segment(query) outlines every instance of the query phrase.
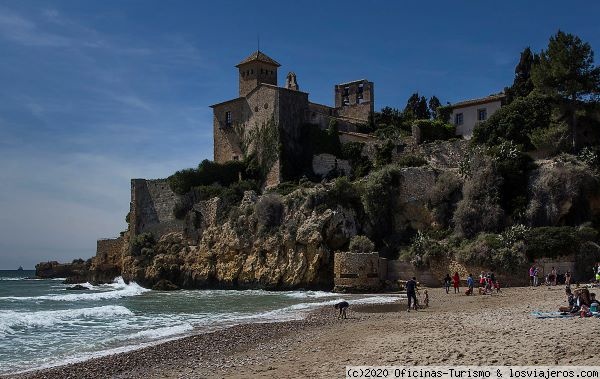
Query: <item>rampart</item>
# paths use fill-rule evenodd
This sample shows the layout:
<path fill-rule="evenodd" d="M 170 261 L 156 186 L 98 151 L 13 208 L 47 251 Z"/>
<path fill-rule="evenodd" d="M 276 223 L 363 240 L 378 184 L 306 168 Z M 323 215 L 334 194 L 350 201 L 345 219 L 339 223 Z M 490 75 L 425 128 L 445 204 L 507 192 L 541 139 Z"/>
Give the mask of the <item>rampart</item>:
<path fill-rule="evenodd" d="M 336 252 L 334 258 L 334 291 L 339 292 L 369 292 L 381 290 L 380 265 L 380 260 L 378 252 L 368 253 Z"/>
<path fill-rule="evenodd" d="M 173 210 L 179 197 L 170 188 L 166 179 L 151 180 L 141 179 L 132 179 L 131 184 L 130 227 L 130 231 L 132 236 L 147 232 L 151 233 L 157 238 L 165 234 L 172 232 L 181 232 L 184 228 L 184 222 L 175 218 Z"/>

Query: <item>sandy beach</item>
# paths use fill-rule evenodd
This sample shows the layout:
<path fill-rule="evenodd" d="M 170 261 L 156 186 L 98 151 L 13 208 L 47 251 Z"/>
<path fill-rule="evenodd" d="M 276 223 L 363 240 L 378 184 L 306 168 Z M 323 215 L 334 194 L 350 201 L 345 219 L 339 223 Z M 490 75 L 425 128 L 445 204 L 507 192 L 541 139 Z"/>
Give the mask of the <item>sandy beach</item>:
<path fill-rule="evenodd" d="M 530 288 L 506 288 L 499 294 L 470 296 L 446 294 L 443 289 L 430 289 L 430 307 L 419 311 L 406 312 L 406 303 L 382 305 L 351 306 L 347 320 L 337 320 L 333 309 L 322 309 L 311 314 L 306 320 L 271 324 L 240 325 L 221 331 L 193 336 L 134 351 L 25 374 L 8 376 L 12 378 L 174 378 L 254 377 L 275 378 L 300 377 L 343 377 L 345 365 L 431 365 L 436 364 L 469 365 L 598 365 L 597 353 L 600 346 L 597 318 L 537 319 L 531 315 L 532 310 L 553 311 L 565 303 L 564 286 Z"/>

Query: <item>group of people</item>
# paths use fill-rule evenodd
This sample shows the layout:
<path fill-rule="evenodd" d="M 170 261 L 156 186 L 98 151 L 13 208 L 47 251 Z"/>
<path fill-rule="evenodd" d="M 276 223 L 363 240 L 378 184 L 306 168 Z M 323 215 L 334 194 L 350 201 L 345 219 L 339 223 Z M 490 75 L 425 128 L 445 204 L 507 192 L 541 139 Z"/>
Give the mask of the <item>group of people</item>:
<path fill-rule="evenodd" d="M 572 276 L 570 271 L 566 271 L 566 274 L 561 274 L 560 269 L 552 267 L 548 274 L 544 276 L 545 282 L 544 280 L 545 285 L 550 286 L 555 286 L 558 284 L 564 284 L 567 286 L 571 286 Z M 543 274 L 539 267 L 534 264 L 529 269 L 530 285 L 536 287 L 540 284 L 539 279 L 540 275 Z M 597 275 L 598 271 L 595 269 L 593 274 Z"/>
<path fill-rule="evenodd" d="M 563 306 L 559 308 L 559 311 L 565 313 L 569 313 L 573 315 L 579 314 L 580 317 L 590 317 L 598 312 L 600 304 L 596 299 L 595 293 L 590 293 L 587 288 L 578 288 L 574 291 L 571 290 L 570 286 L 566 286 L 565 292 L 567 299 L 568 306 Z"/>
<path fill-rule="evenodd" d="M 501 292 L 499 280 L 495 276 L 493 272 L 486 273 L 482 271 L 479 277 L 479 294 L 492 294 L 494 289 L 497 292 Z M 460 276 L 456 271 L 451 278 L 448 273 L 443 280 L 445 290 L 447 294 L 449 294 L 451 284 L 455 294 L 460 292 Z M 469 274 L 466 280 L 467 284 L 467 288 L 464 295 L 474 295 L 475 280 L 473 274 Z"/>

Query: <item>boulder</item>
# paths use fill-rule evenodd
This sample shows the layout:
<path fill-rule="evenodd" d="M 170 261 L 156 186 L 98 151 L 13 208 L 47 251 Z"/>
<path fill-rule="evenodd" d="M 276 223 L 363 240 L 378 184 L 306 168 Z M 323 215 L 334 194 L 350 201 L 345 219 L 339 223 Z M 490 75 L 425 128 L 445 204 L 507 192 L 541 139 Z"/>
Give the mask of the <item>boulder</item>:
<path fill-rule="evenodd" d="M 162 291 L 168 291 L 179 290 L 179 287 L 171 282 L 171 281 L 164 279 L 163 280 L 159 280 L 152 288 L 153 290 Z"/>

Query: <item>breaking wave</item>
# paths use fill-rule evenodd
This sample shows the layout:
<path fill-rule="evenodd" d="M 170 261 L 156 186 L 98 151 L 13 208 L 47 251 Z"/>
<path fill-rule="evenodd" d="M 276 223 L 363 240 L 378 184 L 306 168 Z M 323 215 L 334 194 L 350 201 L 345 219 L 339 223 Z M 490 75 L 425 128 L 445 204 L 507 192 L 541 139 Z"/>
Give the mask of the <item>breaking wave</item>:
<path fill-rule="evenodd" d="M 12 334 L 17 329 L 48 327 L 62 323 L 95 318 L 101 319 L 112 316 L 131 316 L 134 314 L 124 306 L 111 306 L 105 306 L 86 308 L 62 310 L 29 312 L 5 311 L 0 311 L 0 335 Z"/>
<path fill-rule="evenodd" d="M 10 300 L 14 301 L 31 300 L 67 301 L 91 301 L 109 299 L 116 299 L 120 298 L 140 295 L 151 290 L 139 286 L 136 282 L 132 282 L 127 285 L 121 277 L 117 277 L 115 282 L 107 285 L 97 286 L 101 289 L 107 289 L 104 291 L 99 291 L 92 293 L 81 293 L 59 294 L 25 297 L 7 296 L 9 297 L 0 297 L 0 300 Z M 83 285 L 90 288 L 89 282 Z"/>

